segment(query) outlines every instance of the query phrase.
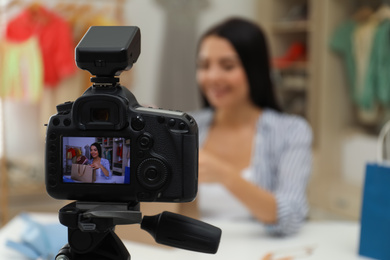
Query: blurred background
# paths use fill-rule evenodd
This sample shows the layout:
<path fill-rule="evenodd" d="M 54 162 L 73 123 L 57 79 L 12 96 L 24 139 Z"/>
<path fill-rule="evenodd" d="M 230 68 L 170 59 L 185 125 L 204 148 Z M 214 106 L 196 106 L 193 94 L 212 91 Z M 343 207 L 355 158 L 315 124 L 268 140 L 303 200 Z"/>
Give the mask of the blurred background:
<path fill-rule="evenodd" d="M 375 32 L 381 19 L 390 19 L 390 13 L 386 11 L 388 1 L 332 0 L 84 0 L 44 0 L 40 1 L 16 0 L 0 0 L 0 157 L 1 161 L 0 184 L 0 223 L 5 224 L 9 219 L 23 211 L 44 211 L 56 212 L 65 202 L 52 199 L 46 194 L 44 182 L 44 158 L 45 126 L 50 116 L 56 113 L 56 104 L 76 100 L 89 85 L 89 74 L 75 67 L 73 50 L 90 25 L 135 25 L 141 29 L 141 55 L 132 70 L 122 73 L 120 82 L 134 93 L 140 104 L 190 111 L 200 108 L 200 100 L 195 78 L 195 63 L 197 39 L 210 26 L 232 16 L 241 16 L 257 22 L 265 30 L 271 51 L 274 80 L 284 111 L 304 116 L 312 126 L 314 137 L 314 168 L 308 191 L 311 206 L 310 219 L 338 219 L 359 220 L 365 164 L 376 160 L 377 138 L 380 129 L 389 117 L 389 101 L 385 97 L 390 85 L 382 87 L 382 94 L 373 93 L 380 88 L 364 81 L 365 73 L 370 69 L 372 82 L 386 81 L 371 68 L 370 50 L 376 43 Z M 358 33 L 352 41 L 350 37 L 350 23 L 360 24 Z M 356 56 L 356 71 L 351 71 L 351 54 Z M 389 64 L 382 64 L 381 71 L 390 69 Z M 351 45 L 356 45 L 357 53 L 351 53 Z"/>

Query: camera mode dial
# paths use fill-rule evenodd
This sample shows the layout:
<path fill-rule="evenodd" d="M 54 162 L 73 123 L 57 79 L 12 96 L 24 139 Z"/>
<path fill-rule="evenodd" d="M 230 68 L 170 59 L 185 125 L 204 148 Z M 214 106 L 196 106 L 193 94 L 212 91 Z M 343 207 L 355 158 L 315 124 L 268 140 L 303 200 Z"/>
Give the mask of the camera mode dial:
<path fill-rule="evenodd" d="M 168 178 L 168 169 L 164 163 L 160 159 L 154 158 L 148 158 L 141 162 L 138 168 L 137 174 L 138 182 L 143 186 L 148 189 L 156 190 L 162 187 L 166 182 Z"/>

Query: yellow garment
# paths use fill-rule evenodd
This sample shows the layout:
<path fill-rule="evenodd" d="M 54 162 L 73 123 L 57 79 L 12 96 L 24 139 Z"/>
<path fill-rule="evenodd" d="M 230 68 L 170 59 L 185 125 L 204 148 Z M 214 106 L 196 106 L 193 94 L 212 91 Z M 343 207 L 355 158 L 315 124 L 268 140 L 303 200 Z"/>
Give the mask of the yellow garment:
<path fill-rule="evenodd" d="M 75 149 L 76 155 L 77 156 L 81 156 L 82 154 L 81 150 L 79 149 L 81 148 L 77 148 Z"/>
<path fill-rule="evenodd" d="M 10 42 L 3 39 L 0 43 L 0 92 L 0 97 L 4 98 L 9 97 L 19 100 L 29 101 L 35 103 L 40 99 L 43 89 L 43 66 L 42 57 L 38 41 L 34 36 L 25 42 L 18 43 Z"/>

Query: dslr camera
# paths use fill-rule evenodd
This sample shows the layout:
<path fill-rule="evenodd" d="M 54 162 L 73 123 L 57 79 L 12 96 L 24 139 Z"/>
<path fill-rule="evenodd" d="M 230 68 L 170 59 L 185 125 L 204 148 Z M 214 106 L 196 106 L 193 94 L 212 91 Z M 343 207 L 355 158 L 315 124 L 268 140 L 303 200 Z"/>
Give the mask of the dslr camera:
<path fill-rule="evenodd" d="M 73 102 L 66 102 L 57 106 L 57 113 L 51 117 L 47 126 L 45 165 L 46 188 L 49 195 L 57 199 L 100 202 L 142 202 L 146 201 L 169 202 L 188 202 L 196 198 L 198 178 L 198 129 L 195 120 L 189 115 L 183 112 L 141 106 L 130 91 L 119 84 L 119 76 L 122 71 L 130 69 L 140 55 L 140 29 L 134 26 L 92 26 L 77 46 L 75 52 L 75 59 L 78 67 L 89 72 L 93 75 L 91 79 L 92 85 L 83 95 Z"/>

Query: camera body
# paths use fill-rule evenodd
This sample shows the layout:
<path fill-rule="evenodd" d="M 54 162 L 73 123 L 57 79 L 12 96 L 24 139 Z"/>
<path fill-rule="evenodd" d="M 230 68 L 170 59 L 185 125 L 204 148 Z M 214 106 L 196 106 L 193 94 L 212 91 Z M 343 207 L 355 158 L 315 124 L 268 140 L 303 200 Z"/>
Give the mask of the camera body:
<path fill-rule="evenodd" d="M 183 112 L 145 107 L 139 105 L 134 95 L 126 88 L 120 85 L 118 76 L 121 71 L 130 69 L 140 54 L 140 35 L 138 27 L 128 26 L 95 26 L 90 28 L 76 48 L 76 62 L 79 67 L 87 70 L 96 76 L 90 79 L 94 84 L 80 97 L 74 102 L 67 102 L 57 106 L 57 113 L 51 117 L 47 126 L 45 164 L 46 190 L 52 198 L 99 202 L 136 202 L 151 201 L 166 202 L 190 202 L 196 197 L 198 181 L 198 129 L 195 120 L 189 115 Z M 77 159 L 81 156 L 86 156 L 90 165 L 77 165 Z M 94 153 L 93 148 L 100 146 L 100 151 Z"/>

